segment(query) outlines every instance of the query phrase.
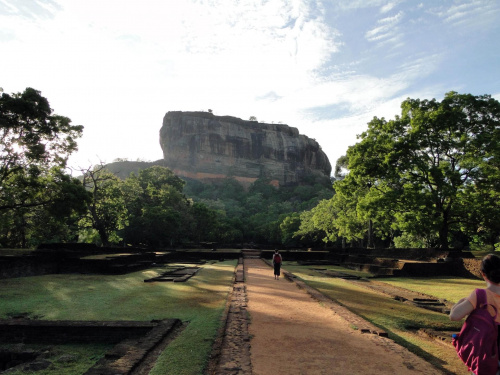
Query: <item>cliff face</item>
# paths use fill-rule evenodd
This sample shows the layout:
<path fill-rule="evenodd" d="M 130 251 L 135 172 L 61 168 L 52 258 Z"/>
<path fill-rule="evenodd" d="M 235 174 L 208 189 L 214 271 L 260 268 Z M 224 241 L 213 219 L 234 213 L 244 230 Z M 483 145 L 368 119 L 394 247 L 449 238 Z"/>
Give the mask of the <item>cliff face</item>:
<path fill-rule="evenodd" d="M 164 118 L 160 134 L 160 142 L 164 156 L 165 165 L 172 169 L 177 175 L 200 180 L 222 179 L 230 176 L 247 185 L 262 177 L 270 179 L 273 185 L 278 186 L 302 183 L 306 177 L 312 175 L 319 177 L 330 178 L 331 166 L 329 160 L 316 141 L 298 133 L 298 129 L 279 124 L 265 124 L 252 121 L 246 121 L 233 117 L 226 116 L 222 117 L 204 112 L 168 112 Z"/>

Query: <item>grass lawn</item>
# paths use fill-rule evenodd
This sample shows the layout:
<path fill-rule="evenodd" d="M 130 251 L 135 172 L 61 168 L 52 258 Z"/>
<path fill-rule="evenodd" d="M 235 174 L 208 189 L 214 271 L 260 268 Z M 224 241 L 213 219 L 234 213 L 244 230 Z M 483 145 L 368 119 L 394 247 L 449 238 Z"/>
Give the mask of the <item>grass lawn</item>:
<path fill-rule="evenodd" d="M 455 303 L 462 298 L 468 296 L 475 288 L 485 288 L 486 284 L 483 280 L 479 280 L 451 277 L 430 277 L 426 278 L 399 278 L 377 279 L 380 281 L 396 286 L 410 290 L 431 295 L 441 299 L 445 299 Z"/>
<path fill-rule="evenodd" d="M 284 262 L 284 268 L 293 273 L 305 282 L 387 332 L 390 338 L 440 368 L 453 374 L 467 374 L 466 369 L 456 354 L 454 349 L 451 345 L 428 339 L 419 335 L 416 329 L 423 328 L 428 328 L 453 332 L 458 332 L 463 322 L 451 322 L 447 315 L 416 307 L 399 302 L 391 298 L 341 279 L 328 277 L 316 271 L 311 266 L 303 267 L 294 262 Z M 476 287 L 484 287 L 484 283 L 480 281 L 452 278 L 421 278 L 415 279 L 403 278 L 376 279 L 405 288 L 419 291 L 452 301 L 455 301 L 467 295 Z M 343 272 L 352 274 L 353 270 L 345 269 L 337 269 Z"/>
<path fill-rule="evenodd" d="M 124 275 L 51 275 L 0 280 L 0 318 L 6 318 L 18 314 L 28 314 L 33 318 L 48 320 L 128 320 L 149 321 L 155 319 L 177 318 L 188 324 L 181 334 L 170 344 L 160 357 L 151 373 L 152 375 L 163 374 L 187 375 L 201 374 L 206 364 L 217 330 L 221 323 L 221 317 L 230 288 L 236 260 L 220 262 L 209 262 L 193 277 L 184 283 L 156 282 L 146 283 L 142 280 L 158 276 L 165 271 L 165 268 L 156 268 Z M 38 372 L 37 374 L 75 375 L 85 372 L 55 362 L 50 372 Z M 82 346 L 77 350 L 87 352 L 86 356 L 99 357 L 106 351 L 101 344 L 95 346 Z M 69 346 L 66 350 L 73 353 L 74 349 Z M 86 357 L 76 353 L 79 358 Z"/>

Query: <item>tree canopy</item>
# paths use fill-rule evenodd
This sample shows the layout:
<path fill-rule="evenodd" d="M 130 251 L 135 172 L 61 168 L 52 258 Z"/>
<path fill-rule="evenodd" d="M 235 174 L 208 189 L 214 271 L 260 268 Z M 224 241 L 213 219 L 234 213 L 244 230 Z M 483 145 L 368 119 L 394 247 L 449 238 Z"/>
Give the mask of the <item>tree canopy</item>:
<path fill-rule="evenodd" d="M 348 174 L 344 179 L 335 183 L 334 189 L 348 200 L 352 208 L 341 213 L 341 217 L 351 216 L 363 220 L 382 236 L 390 236 L 393 231 L 429 239 L 427 245 L 448 248 L 456 238 L 465 234 L 471 236 L 479 234 L 492 240 L 499 235 L 500 207 L 498 201 L 500 146 L 500 103 L 488 95 L 477 96 L 448 92 L 442 101 L 432 100 L 406 99 L 401 106 L 401 115 L 392 120 L 374 117 L 368 124 L 368 129 L 359 136 L 360 141 L 349 148 L 346 154 Z M 345 224 L 338 226 L 339 232 L 347 228 Z M 338 216 L 335 223 L 340 223 Z M 346 160 L 342 159 L 343 166 Z"/>
<path fill-rule="evenodd" d="M 89 193 L 90 197 L 87 201 L 87 214 L 81 220 L 80 225 L 86 228 L 92 228 L 97 231 L 100 241 L 105 247 L 111 243 L 110 239 L 116 232 L 125 226 L 127 219 L 127 211 L 125 205 L 124 195 L 121 188 L 121 182 L 117 176 L 106 170 L 103 164 L 82 171 L 82 183 Z"/>
<path fill-rule="evenodd" d="M 31 194 L 31 200 L 18 199 L 10 194 L 14 190 L 18 190 L 16 185 L 22 179 L 27 188 L 23 191 L 31 190 L 31 192 L 45 190 L 46 187 L 38 183 L 38 178 L 54 167 L 65 168 L 69 155 L 77 149 L 76 139 L 81 136 L 84 126 L 73 126 L 69 118 L 53 114 L 48 101 L 39 91 L 28 87 L 24 92 L 10 95 L 3 92 L 0 98 L 0 138 L 1 142 L 0 155 L 0 203 L 0 209 L 10 209 L 18 207 L 34 206 L 48 203 L 47 197 L 43 194 Z"/>
<path fill-rule="evenodd" d="M 75 239 L 74 231 L 69 230 L 69 226 L 74 226 L 77 220 L 73 215 L 83 212 L 88 197 L 81 183 L 64 172 L 68 156 L 77 148 L 76 139 L 81 136 L 83 126 L 72 126 L 68 117 L 54 115 L 47 99 L 42 96 L 40 92 L 28 87 L 24 92 L 11 95 L 4 93 L 0 96 L 0 228 L 1 246 L 30 246 L 42 239 Z"/>

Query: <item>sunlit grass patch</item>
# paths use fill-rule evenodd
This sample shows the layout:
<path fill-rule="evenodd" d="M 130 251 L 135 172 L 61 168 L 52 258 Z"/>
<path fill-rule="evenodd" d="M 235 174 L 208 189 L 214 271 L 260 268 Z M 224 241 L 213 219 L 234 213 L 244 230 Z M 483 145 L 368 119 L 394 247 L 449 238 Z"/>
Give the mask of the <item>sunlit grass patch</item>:
<path fill-rule="evenodd" d="M 440 299 L 445 299 L 452 302 L 456 302 L 462 298 L 465 297 L 476 288 L 483 288 L 486 286 L 483 280 L 470 279 L 451 277 L 429 277 L 425 278 L 395 278 L 381 279 L 380 281 L 396 286 L 408 289 L 414 291 L 434 296 Z"/>
<path fill-rule="evenodd" d="M 341 266 L 325 264 L 317 265 L 300 265 L 294 261 L 283 261 L 283 267 L 293 273 L 293 269 L 298 269 L 302 270 L 306 269 L 311 271 L 322 270 L 333 271 L 347 274 L 360 277 L 370 277 L 374 275 L 370 273 L 365 271 L 360 271 L 347 268 Z M 316 276 L 321 277 L 321 272 L 318 272 Z"/>
<path fill-rule="evenodd" d="M 149 321 L 155 319 L 178 318 L 187 324 L 186 328 L 170 345 L 158 361 L 159 370 L 153 369 L 152 373 L 191 374 L 200 374 L 206 364 L 217 330 L 221 323 L 221 317 L 230 288 L 236 261 L 212 262 L 205 264 L 196 276 L 183 283 L 161 282 L 144 282 L 145 279 L 150 279 L 152 274 L 160 274 L 166 271 L 164 266 L 124 275 L 51 275 L 1 280 L 0 286 L 0 318 L 5 318 L 17 314 L 26 314 L 48 320 L 130 320 Z"/>

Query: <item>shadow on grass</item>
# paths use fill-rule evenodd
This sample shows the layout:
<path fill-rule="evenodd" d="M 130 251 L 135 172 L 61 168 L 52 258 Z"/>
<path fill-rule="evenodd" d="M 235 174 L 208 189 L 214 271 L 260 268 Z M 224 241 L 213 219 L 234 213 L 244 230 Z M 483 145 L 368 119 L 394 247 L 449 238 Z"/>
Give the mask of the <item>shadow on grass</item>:
<path fill-rule="evenodd" d="M 393 331 L 384 327 L 378 327 L 385 330 L 389 334 L 389 338 L 398 344 L 406 348 L 411 352 L 422 358 L 446 374 L 454 375 L 457 374 L 444 367 L 450 363 L 436 356 L 416 345 L 410 342 L 403 337 L 397 334 Z"/>
<path fill-rule="evenodd" d="M 155 373 L 197 374 L 201 372 L 210 353 L 212 342 L 221 323 L 221 317 L 230 288 L 236 260 L 203 265 L 203 270 L 185 283 L 144 283 L 145 271 L 140 271 L 124 275 L 50 275 L 4 280 L 0 286 L 0 295 L 2 299 L 0 306 L 0 317 L 7 317 L 12 314 L 23 313 L 49 320 L 136 320 L 147 321 L 155 319 L 176 318 L 191 324 L 171 343 L 160 357 L 164 358 Z M 158 273 L 164 269 L 159 266 Z"/>

